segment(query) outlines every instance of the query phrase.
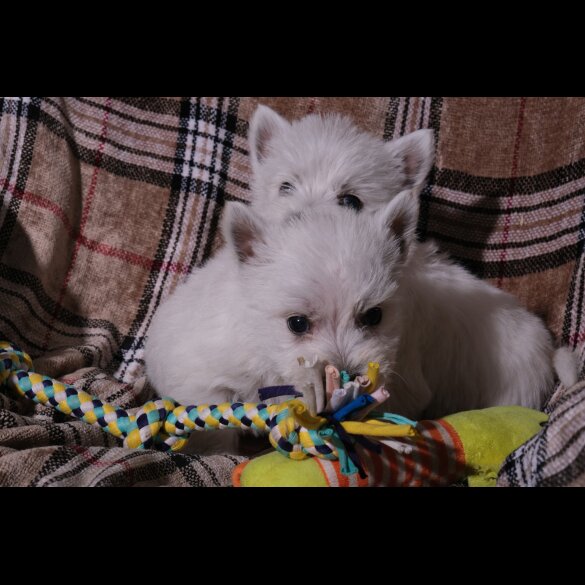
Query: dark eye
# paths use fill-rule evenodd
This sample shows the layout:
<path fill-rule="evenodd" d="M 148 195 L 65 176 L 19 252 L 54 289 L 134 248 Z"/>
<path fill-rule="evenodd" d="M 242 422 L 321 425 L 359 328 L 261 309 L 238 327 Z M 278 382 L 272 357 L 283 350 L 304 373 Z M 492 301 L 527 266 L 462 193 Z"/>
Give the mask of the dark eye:
<path fill-rule="evenodd" d="M 292 184 L 288 182 L 285 182 L 280 185 L 279 192 L 282 195 L 288 195 L 292 193 L 295 189 L 295 188 Z"/>
<path fill-rule="evenodd" d="M 310 327 L 310 323 L 307 317 L 302 315 L 295 315 L 287 318 L 287 324 L 290 331 L 297 335 L 303 335 L 309 331 Z"/>
<path fill-rule="evenodd" d="M 347 207 L 352 209 L 356 211 L 360 211 L 362 209 L 363 205 L 359 198 L 352 194 L 343 194 L 338 197 L 338 202 L 340 206 Z"/>
<path fill-rule="evenodd" d="M 360 325 L 365 326 L 373 326 L 377 325 L 381 322 L 382 316 L 382 309 L 379 307 L 375 307 L 370 309 L 360 316 L 359 321 Z"/>

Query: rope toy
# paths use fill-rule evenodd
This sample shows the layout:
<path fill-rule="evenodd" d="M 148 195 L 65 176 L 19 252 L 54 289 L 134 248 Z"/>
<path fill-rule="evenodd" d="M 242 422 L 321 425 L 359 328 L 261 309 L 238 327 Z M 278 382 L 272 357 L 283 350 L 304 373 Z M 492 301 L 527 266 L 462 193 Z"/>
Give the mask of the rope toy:
<path fill-rule="evenodd" d="M 38 403 L 50 405 L 61 412 L 99 427 L 122 440 L 125 447 L 138 449 L 179 450 L 185 445 L 191 432 L 232 428 L 251 429 L 268 433 L 270 442 L 275 449 L 290 459 L 299 460 L 312 456 L 330 460 L 339 460 L 345 474 L 364 473 L 348 441 L 348 435 L 362 443 L 371 444 L 364 436 L 383 438 L 417 436 L 414 422 L 395 415 L 384 415 L 383 419 L 360 420 L 344 420 L 355 413 L 371 411 L 376 402 L 372 395 L 364 394 L 347 403 L 327 417 L 312 415 L 305 404 L 296 398 L 280 404 L 250 403 L 225 403 L 213 405 L 184 406 L 169 398 L 150 401 L 140 408 L 126 410 L 104 402 L 98 398 L 70 385 L 33 371 L 33 362 L 28 354 L 6 341 L 0 341 L 0 386 L 5 384 L 20 394 Z M 345 386 L 358 384 L 374 386 L 374 372 L 370 372 L 372 380 L 363 375 L 360 382 L 346 382 Z"/>

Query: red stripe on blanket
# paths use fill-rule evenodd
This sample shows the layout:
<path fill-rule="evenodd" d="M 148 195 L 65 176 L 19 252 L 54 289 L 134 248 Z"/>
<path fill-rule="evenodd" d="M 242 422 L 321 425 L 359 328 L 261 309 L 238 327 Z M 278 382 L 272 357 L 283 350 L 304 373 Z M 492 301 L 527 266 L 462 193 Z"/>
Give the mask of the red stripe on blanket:
<path fill-rule="evenodd" d="M 65 212 L 61 207 L 49 199 L 33 193 L 19 189 L 5 180 L 0 179 L 0 185 L 12 194 L 15 198 L 20 199 L 37 207 L 47 210 L 60 219 L 70 238 L 75 240 L 78 245 L 108 257 L 114 257 L 149 270 L 160 270 L 182 274 L 188 274 L 188 267 L 181 262 L 167 262 L 157 261 L 142 255 L 118 248 L 109 245 L 86 237 L 75 230 Z"/>
<path fill-rule="evenodd" d="M 63 301 L 73 270 L 74 265 L 76 261 L 81 243 L 82 232 L 89 217 L 89 211 L 94 197 L 97 184 L 97 180 L 101 166 L 107 133 L 107 125 L 111 102 L 111 98 L 107 98 L 106 100 L 100 137 L 100 143 L 96 152 L 93 175 L 91 179 L 82 213 L 79 230 L 77 235 L 76 242 L 65 278 L 62 285 L 56 305 L 56 309 L 52 316 L 51 321 L 47 329 L 42 346 L 43 350 L 47 350 L 53 330 L 53 326 L 61 310 Z"/>
<path fill-rule="evenodd" d="M 73 445 L 70 448 L 82 456 L 84 460 L 94 467 L 109 469 L 118 464 L 124 471 L 130 483 L 134 483 L 134 471 L 131 465 L 126 461 L 122 459 L 118 459 L 113 461 L 98 461 L 95 455 L 90 451 L 88 447 Z"/>

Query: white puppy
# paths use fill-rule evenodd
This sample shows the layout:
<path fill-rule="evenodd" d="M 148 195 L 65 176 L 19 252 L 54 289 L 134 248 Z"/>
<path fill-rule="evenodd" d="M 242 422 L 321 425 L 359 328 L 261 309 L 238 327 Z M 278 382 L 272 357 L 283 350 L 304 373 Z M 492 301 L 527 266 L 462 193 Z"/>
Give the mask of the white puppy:
<path fill-rule="evenodd" d="M 230 267 L 211 262 L 191 276 L 160 308 L 152 323 L 146 348 L 147 374 L 160 392 L 188 404 L 237 400 L 257 401 L 258 387 L 283 383 L 296 385 L 314 411 L 322 411 L 325 401 L 322 380 L 324 363 L 331 363 L 350 372 L 364 372 L 369 360 L 379 361 L 383 378 L 391 394 L 389 409 L 414 418 L 435 417 L 462 410 L 506 404 L 540 407 L 553 385 L 553 345 L 546 327 L 512 296 L 476 278 L 440 254 L 432 243 L 417 244 L 414 237 L 419 201 L 410 191 L 403 191 L 377 214 L 338 213 L 333 210 L 297 214 L 285 222 L 268 224 L 241 203 L 227 206 L 222 225 Z M 299 367 L 298 356 L 315 357 L 319 360 L 315 369 Z"/>
<path fill-rule="evenodd" d="M 251 119 L 249 131 L 249 145 L 252 174 L 252 206 L 259 224 L 275 224 L 299 212 L 323 208 L 346 214 L 368 215 L 377 212 L 398 193 L 406 189 L 418 195 L 433 162 L 434 143 L 432 130 L 421 130 L 387 143 L 358 129 L 349 119 L 338 115 L 312 115 L 290 123 L 266 106 L 259 106 Z M 248 373 L 253 367 L 246 352 L 234 353 L 226 339 L 231 337 L 231 319 L 239 320 L 242 316 L 230 312 L 232 288 L 240 276 L 233 249 L 224 247 L 162 306 L 155 317 L 146 350 L 147 373 L 161 394 L 180 396 L 182 400 L 216 401 L 233 398 L 234 390 L 256 388 L 259 382 L 256 374 L 248 378 Z M 190 313 L 184 329 L 174 320 L 167 328 L 165 315 L 172 313 L 181 321 L 181 305 Z M 182 362 L 177 371 L 162 364 L 169 350 L 158 353 L 170 342 L 175 363 Z M 230 442 L 199 438 L 197 445 L 220 443 L 219 449 L 234 449 Z M 200 346 L 212 348 L 193 356 Z M 182 334 L 174 340 L 173 333 L 178 326 Z M 268 363 L 269 359 L 256 355 L 256 361 Z M 252 329 L 241 333 L 253 338 L 255 333 Z M 308 381 L 314 372 L 304 370 Z M 270 374 L 259 378 L 269 380 L 275 378 Z M 200 290 L 209 296 L 199 298 Z M 312 406 L 317 407 L 313 393 Z M 206 307 L 209 302 L 212 308 L 210 313 Z"/>
<path fill-rule="evenodd" d="M 418 195 L 434 160 L 434 142 L 432 129 L 419 130 L 396 140 L 385 142 L 358 129 L 348 118 L 337 115 L 310 115 L 290 123 L 269 108 L 261 105 L 257 108 L 250 122 L 249 144 L 252 173 L 251 189 L 253 209 L 264 219 L 270 222 L 281 221 L 293 213 L 340 206 L 363 212 L 376 212 L 402 190 L 409 190 Z"/>
<path fill-rule="evenodd" d="M 299 120 L 289 122 L 268 107 L 260 104 L 254 113 L 250 122 L 248 139 L 251 167 L 251 206 L 260 221 L 270 224 L 281 222 L 298 213 L 332 208 L 340 213 L 376 213 L 400 191 L 409 190 L 416 195 L 421 191 L 434 159 L 434 144 L 433 131 L 428 129 L 419 130 L 393 141 L 385 142 L 357 128 L 349 118 L 333 114 L 307 116 Z M 231 270 L 229 252 L 224 248 L 219 251 L 211 261 L 216 265 L 214 270 L 226 272 Z M 200 272 L 197 278 L 204 278 Z"/>

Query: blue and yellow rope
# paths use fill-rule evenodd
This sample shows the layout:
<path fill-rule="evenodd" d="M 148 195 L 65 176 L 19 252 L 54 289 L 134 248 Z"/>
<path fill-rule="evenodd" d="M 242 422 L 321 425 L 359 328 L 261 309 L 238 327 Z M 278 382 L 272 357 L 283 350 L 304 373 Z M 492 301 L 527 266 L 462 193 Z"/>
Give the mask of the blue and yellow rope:
<path fill-rule="evenodd" d="M 300 460 L 310 455 L 332 460 L 339 459 L 340 441 L 336 431 L 325 418 L 311 415 L 304 403 L 296 399 L 279 404 L 268 405 L 263 403 L 224 403 L 217 405 L 184 406 L 169 398 L 151 401 L 140 408 L 127 410 L 109 404 L 73 386 L 34 372 L 32 360 L 28 354 L 6 341 L 0 341 L 0 384 L 5 384 L 35 402 L 50 405 L 61 412 L 99 427 L 124 441 L 124 447 L 141 449 L 180 450 L 186 443 L 191 432 L 232 428 L 246 428 L 268 433 L 272 446 L 284 455 L 292 459 Z M 340 423 L 346 433 L 356 435 L 374 435 L 388 437 L 416 436 L 417 432 L 412 425 L 385 423 L 377 421 L 346 421 Z"/>

